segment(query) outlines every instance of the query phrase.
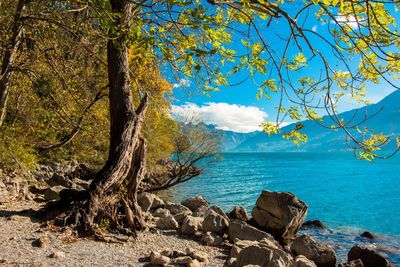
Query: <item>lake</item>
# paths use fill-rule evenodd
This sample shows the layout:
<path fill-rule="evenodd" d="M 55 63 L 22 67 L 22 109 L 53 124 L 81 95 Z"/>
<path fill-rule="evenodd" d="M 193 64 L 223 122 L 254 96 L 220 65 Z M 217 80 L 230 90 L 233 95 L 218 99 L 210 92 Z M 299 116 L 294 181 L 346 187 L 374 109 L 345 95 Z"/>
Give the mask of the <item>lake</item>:
<path fill-rule="evenodd" d="M 348 251 L 352 244 L 361 243 L 378 249 L 382 252 L 387 254 L 392 262 L 400 265 L 400 155 L 384 160 L 378 160 L 371 162 L 357 160 L 352 153 L 226 153 L 220 161 L 206 165 L 202 175 L 172 189 L 172 193 L 177 200 L 202 194 L 212 204 L 218 205 L 228 211 L 235 205 L 243 205 L 250 213 L 261 190 L 282 191 L 292 192 L 309 205 L 307 219 L 318 219 L 328 226 L 329 230 L 323 231 L 307 231 L 312 235 L 334 245 L 339 257 L 344 260 Z M 360 238 L 359 234 L 364 231 L 369 231 L 379 236 L 380 240 L 373 242 Z"/>

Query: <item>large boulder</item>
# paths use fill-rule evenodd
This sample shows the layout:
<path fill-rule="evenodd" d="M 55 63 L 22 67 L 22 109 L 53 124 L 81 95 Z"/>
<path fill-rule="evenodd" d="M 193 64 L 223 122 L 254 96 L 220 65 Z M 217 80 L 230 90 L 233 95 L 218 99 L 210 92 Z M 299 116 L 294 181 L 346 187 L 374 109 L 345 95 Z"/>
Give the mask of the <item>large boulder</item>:
<path fill-rule="evenodd" d="M 252 214 L 255 221 L 260 228 L 272 234 L 279 241 L 287 244 L 294 239 L 298 230 L 301 226 L 307 213 L 308 206 L 293 194 L 286 192 L 272 192 L 264 190 L 259 197 L 253 210 Z"/>
<path fill-rule="evenodd" d="M 294 240 L 290 247 L 291 251 L 296 255 L 302 255 L 311 260 L 315 262 L 318 267 L 336 267 L 336 256 L 335 252 L 331 246 L 322 243 L 316 240 L 310 236 L 305 234 Z"/>
<path fill-rule="evenodd" d="M 183 234 L 190 235 L 194 235 L 196 232 L 201 230 L 203 221 L 204 219 L 200 217 L 187 216 L 183 221 L 181 228 L 181 233 Z"/>
<path fill-rule="evenodd" d="M 223 216 L 213 211 L 210 211 L 209 213 L 204 219 L 202 227 L 203 232 L 209 232 L 221 234 L 227 229 L 229 225 L 229 221 Z"/>
<path fill-rule="evenodd" d="M 171 214 L 175 215 L 176 214 L 183 212 L 191 212 L 190 209 L 185 206 L 181 204 L 169 202 L 168 201 L 165 205 L 165 208 L 169 210 L 170 210 Z"/>
<path fill-rule="evenodd" d="M 143 192 L 138 195 L 138 203 L 142 210 L 142 211 L 146 212 L 150 210 L 152 206 L 155 196 L 155 195 L 145 192 Z"/>
<path fill-rule="evenodd" d="M 230 219 L 234 219 L 241 220 L 246 222 L 250 220 L 250 217 L 247 212 L 245 208 L 241 206 L 235 206 L 231 212 L 227 214 Z"/>
<path fill-rule="evenodd" d="M 156 225 L 159 229 L 166 230 L 174 230 L 178 228 L 179 226 L 178 222 L 175 219 L 172 215 L 170 215 L 163 218 L 161 218 L 157 221 Z"/>
<path fill-rule="evenodd" d="M 199 207 L 204 206 L 208 207 L 208 203 L 203 196 L 195 196 L 197 197 L 190 198 L 185 200 L 181 202 L 181 204 L 187 207 L 192 211 L 194 211 L 199 208 Z"/>
<path fill-rule="evenodd" d="M 202 206 L 200 207 L 193 212 L 193 216 L 196 217 L 200 217 L 204 218 L 209 214 L 210 210 L 210 208 L 206 206 Z"/>
<path fill-rule="evenodd" d="M 214 205 L 210 207 L 210 211 L 211 210 L 217 213 L 222 216 L 228 220 L 229 220 L 229 218 L 222 208 L 216 205 Z"/>
<path fill-rule="evenodd" d="M 245 240 L 258 241 L 264 238 L 272 240 L 274 240 L 274 239 L 271 235 L 256 228 L 252 226 L 251 226 L 245 222 L 240 220 L 231 220 L 229 224 L 229 231 L 228 229 L 229 236 L 229 240 L 233 243 L 236 239 Z"/>
<path fill-rule="evenodd" d="M 238 254 L 235 261 L 234 266 L 241 266 L 252 265 L 264 267 L 287 267 L 292 266 L 293 262 L 293 257 L 288 253 L 276 246 L 267 239 L 266 242 L 262 241 L 255 243 L 241 249 Z"/>
<path fill-rule="evenodd" d="M 360 259 L 365 267 L 387 267 L 391 266 L 390 262 L 382 255 L 376 251 L 370 248 L 359 246 L 357 245 L 352 247 L 348 254 L 348 262 L 353 261 L 359 259 Z"/>

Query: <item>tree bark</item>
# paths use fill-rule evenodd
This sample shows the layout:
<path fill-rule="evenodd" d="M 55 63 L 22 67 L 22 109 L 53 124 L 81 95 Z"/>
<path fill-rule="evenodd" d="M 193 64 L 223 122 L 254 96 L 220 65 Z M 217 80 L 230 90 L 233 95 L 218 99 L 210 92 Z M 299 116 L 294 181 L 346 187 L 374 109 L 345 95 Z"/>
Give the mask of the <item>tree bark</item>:
<path fill-rule="evenodd" d="M 23 28 L 22 21 L 22 14 L 29 0 L 19 0 L 17 5 L 16 12 L 14 18 L 12 31 L 12 35 L 9 41 L 9 43 L 5 50 L 0 71 L 0 129 L 4 122 L 6 116 L 7 110 L 7 105 L 13 71 L 13 66 L 17 53 L 21 38 Z"/>

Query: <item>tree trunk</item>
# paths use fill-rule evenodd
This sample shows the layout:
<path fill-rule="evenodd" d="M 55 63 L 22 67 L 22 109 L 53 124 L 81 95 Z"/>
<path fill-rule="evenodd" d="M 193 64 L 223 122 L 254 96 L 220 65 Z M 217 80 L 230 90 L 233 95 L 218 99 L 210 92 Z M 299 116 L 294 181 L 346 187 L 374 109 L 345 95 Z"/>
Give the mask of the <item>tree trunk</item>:
<path fill-rule="evenodd" d="M 137 194 L 140 183 L 144 177 L 146 169 L 146 142 L 140 135 L 141 128 L 147 107 L 148 97 L 143 98 L 136 111 L 131 99 L 132 89 L 130 85 L 130 77 L 128 57 L 128 49 L 126 43 L 126 36 L 121 35 L 111 36 L 107 46 L 110 107 L 110 146 L 108 159 L 105 165 L 96 175 L 87 192 L 73 192 L 69 190 L 60 193 L 61 200 L 57 203 L 48 205 L 48 211 L 57 210 L 59 216 L 61 212 L 66 216 L 62 219 L 71 221 L 87 234 L 98 236 L 99 224 L 103 219 L 109 219 L 115 228 L 133 233 L 144 226 L 140 207 L 137 203 Z M 129 32 L 133 2 L 129 0 L 110 0 L 113 12 L 119 13 L 116 23 L 127 30 L 123 32 Z"/>
<path fill-rule="evenodd" d="M 6 116 L 7 110 L 7 105 L 11 82 L 12 75 L 13 71 L 13 66 L 17 52 L 19 46 L 23 28 L 22 23 L 22 13 L 25 8 L 28 1 L 26 0 L 19 0 L 17 5 L 16 12 L 13 23 L 12 34 L 7 47 L 5 49 L 4 55 L 2 59 L 2 63 L 0 71 L 0 129 L 3 124 Z"/>

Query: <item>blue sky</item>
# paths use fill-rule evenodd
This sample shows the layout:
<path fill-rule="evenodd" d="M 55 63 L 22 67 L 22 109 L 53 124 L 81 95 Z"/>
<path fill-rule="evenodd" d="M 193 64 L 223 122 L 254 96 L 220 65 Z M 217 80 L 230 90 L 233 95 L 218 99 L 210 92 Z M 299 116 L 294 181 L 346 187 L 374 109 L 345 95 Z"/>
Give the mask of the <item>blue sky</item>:
<path fill-rule="evenodd" d="M 221 129 L 239 132 L 249 132 L 259 129 L 259 124 L 266 120 L 270 120 L 274 121 L 277 113 L 275 108 L 279 102 L 279 94 L 270 94 L 271 100 L 264 99 L 258 100 L 256 96 L 258 88 L 253 81 L 249 79 L 237 86 L 221 87 L 219 92 L 212 92 L 211 96 L 195 93 L 199 87 L 189 79 L 183 78 L 178 81 L 174 81 L 174 96 L 172 112 L 180 116 L 189 115 L 210 124 L 214 124 Z M 367 98 L 374 104 L 395 90 L 388 84 L 383 82 L 380 84 L 368 84 Z M 278 36 L 284 34 L 287 29 L 281 22 L 277 22 L 267 28 L 263 34 L 270 36 L 267 40 L 270 45 L 278 50 L 281 49 L 282 41 Z M 313 19 L 308 19 L 304 27 L 324 36 L 328 36 L 327 25 Z M 321 66 L 317 63 L 310 62 L 309 66 L 294 74 L 294 76 L 300 77 L 305 75 L 309 75 L 310 72 L 320 72 Z M 349 97 L 345 97 L 339 107 L 339 111 L 345 111 L 361 106 Z M 328 60 L 333 62 L 337 60 L 329 50 L 324 50 L 324 43 L 317 39 L 314 39 L 315 45 L 319 50 L 323 51 Z M 240 40 L 234 37 L 232 48 L 236 50 L 240 50 Z M 241 80 L 246 74 L 238 74 L 231 83 Z M 359 61 L 354 59 L 351 67 L 356 67 Z M 254 78 L 257 80 L 262 80 L 266 78 L 259 75 Z M 397 20 L 399 17 L 398 12 L 393 12 Z M 355 23 L 351 19 L 345 23 Z M 289 123 L 290 119 L 285 121 Z M 296 9 L 295 5 L 292 9 Z"/>

